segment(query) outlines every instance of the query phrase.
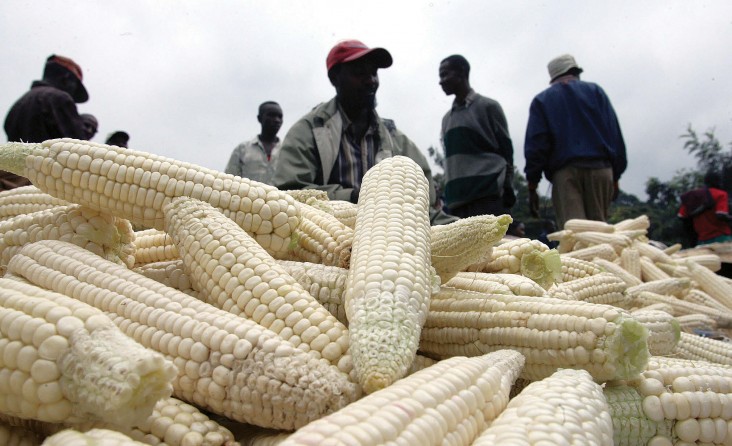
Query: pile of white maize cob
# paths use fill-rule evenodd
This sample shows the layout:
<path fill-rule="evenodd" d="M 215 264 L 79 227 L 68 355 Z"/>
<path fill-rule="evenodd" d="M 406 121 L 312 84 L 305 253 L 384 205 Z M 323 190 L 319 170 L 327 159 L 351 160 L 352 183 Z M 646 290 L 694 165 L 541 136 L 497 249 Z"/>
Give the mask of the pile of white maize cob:
<path fill-rule="evenodd" d="M 430 227 L 428 185 L 418 165 L 401 155 L 381 161 L 365 175 L 358 205 L 328 199 L 322 191 L 287 191 L 154 154 L 61 138 L 38 144 L 8 143 L 0 146 L 0 168 L 29 178 L 33 185 L 0 193 L 0 445 L 382 445 L 732 445 L 732 344 L 696 334 L 732 327 L 732 281 L 714 273 L 722 267 L 718 255 L 658 247 L 646 237 L 650 221 L 644 216 L 614 224 L 574 219 L 549 238 L 560 243 L 555 250 L 535 240 L 505 238 L 510 216 L 476 216 L 443 226 Z"/>

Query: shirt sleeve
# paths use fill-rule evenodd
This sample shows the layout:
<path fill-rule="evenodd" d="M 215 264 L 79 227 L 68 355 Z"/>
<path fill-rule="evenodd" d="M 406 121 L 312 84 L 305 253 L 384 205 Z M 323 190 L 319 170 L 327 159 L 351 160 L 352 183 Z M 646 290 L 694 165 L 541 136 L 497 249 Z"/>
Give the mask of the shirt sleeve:
<path fill-rule="evenodd" d="M 535 99 L 531 102 L 525 140 L 524 151 L 526 164 L 524 169 L 527 181 L 534 184 L 539 183 L 543 171 L 546 167 L 552 149 L 551 144 L 551 136 L 541 104 Z"/>

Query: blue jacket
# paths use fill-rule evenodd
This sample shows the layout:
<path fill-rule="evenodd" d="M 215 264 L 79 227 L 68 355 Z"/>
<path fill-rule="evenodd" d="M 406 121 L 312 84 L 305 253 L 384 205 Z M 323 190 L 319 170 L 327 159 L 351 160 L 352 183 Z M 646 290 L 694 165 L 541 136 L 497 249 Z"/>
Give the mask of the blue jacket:
<path fill-rule="evenodd" d="M 539 183 L 542 171 L 550 182 L 553 173 L 572 162 L 583 161 L 605 160 L 612 166 L 614 180 L 618 180 L 627 167 L 626 148 L 617 118 L 609 99 L 601 87 L 596 84 L 573 78 L 568 81 L 558 81 L 537 95 L 531 103 L 524 150 L 526 165 L 524 169 L 528 183 Z"/>

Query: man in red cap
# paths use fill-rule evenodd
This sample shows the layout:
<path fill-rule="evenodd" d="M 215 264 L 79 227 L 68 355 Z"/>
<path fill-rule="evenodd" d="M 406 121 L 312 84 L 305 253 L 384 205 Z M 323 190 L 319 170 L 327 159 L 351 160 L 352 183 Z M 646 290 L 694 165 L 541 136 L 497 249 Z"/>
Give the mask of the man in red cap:
<path fill-rule="evenodd" d="M 82 82 L 83 77 L 81 69 L 73 60 L 62 56 L 52 55 L 47 58 L 42 79 L 33 82 L 29 91 L 16 101 L 7 114 L 4 125 L 8 141 L 41 142 L 50 139 L 64 137 L 87 139 L 88 135 L 83 118 L 79 115 L 76 104 L 88 101 L 88 94 Z M 28 179 L 0 170 L 0 191 L 31 184 Z"/>
<path fill-rule="evenodd" d="M 376 111 L 376 95 L 379 85 L 377 69 L 391 67 L 393 60 L 389 52 L 382 48 L 370 48 L 358 40 L 346 40 L 338 43 L 330 51 L 326 60 L 329 80 L 336 90 L 336 96 L 327 102 L 320 104 L 293 125 L 285 136 L 275 168 L 273 184 L 281 189 L 318 189 L 326 191 L 330 199 L 357 202 L 364 173 L 382 159 L 396 155 L 408 156 L 422 167 L 429 182 L 432 202 L 436 202 L 430 167 L 424 155 L 415 144 L 395 127 L 393 121 L 379 117 Z M 443 224 L 457 220 L 432 206 L 430 218 L 433 224 Z"/>

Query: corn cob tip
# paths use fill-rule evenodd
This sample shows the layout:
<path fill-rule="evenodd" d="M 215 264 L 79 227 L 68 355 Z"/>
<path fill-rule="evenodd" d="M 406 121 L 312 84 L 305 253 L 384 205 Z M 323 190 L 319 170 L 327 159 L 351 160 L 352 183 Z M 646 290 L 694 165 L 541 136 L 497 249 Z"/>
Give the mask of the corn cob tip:
<path fill-rule="evenodd" d="M 643 324 L 631 317 L 623 317 L 616 321 L 620 329 L 613 334 L 611 339 L 607 341 L 610 347 L 609 352 L 609 363 L 614 363 L 616 379 L 625 380 L 631 379 L 637 377 L 644 369 L 650 357 L 648 346 L 648 331 Z"/>
<path fill-rule="evenodd" d="M 26 157 L 32 153 L 35 150 L 41 147 L 41 144 L 35 143 L 9 142 L 4 144 L 0 144 L 0 170 L 4 170 L 24 177 Z"/>

